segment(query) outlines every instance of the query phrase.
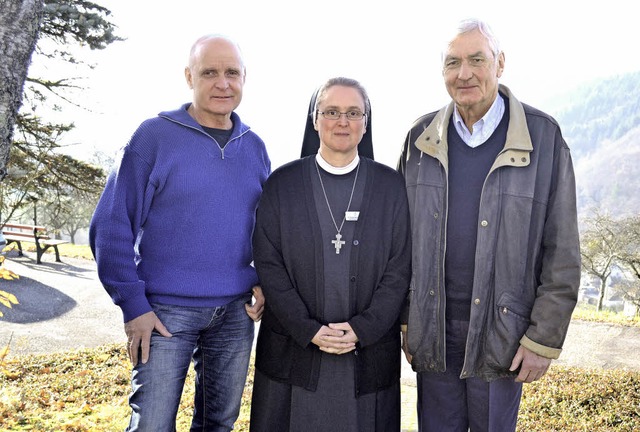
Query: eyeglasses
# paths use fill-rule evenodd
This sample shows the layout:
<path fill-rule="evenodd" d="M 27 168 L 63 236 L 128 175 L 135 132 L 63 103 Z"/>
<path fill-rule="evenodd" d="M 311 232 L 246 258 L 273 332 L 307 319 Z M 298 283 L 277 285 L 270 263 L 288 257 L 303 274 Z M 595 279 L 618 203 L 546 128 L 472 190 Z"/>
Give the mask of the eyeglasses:
<path fill-rule="evenodd" d="M 325 111 L 318 111 L 318 113 L 322 115 L 325 119 L 332 120 L 338 120 L 344 114 L 348 120 L 353 121 L 357 121 L 362 120 L 366 115 L 360 111 L 356 110 L 352 110 L 345 112 L 341 112 L 334 109 L 330 109 Z"/>

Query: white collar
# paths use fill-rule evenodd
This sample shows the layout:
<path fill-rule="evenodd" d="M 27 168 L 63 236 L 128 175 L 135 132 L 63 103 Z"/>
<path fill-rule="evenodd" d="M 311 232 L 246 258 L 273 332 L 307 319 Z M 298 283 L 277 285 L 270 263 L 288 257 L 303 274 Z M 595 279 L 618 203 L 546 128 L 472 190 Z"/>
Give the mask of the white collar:
<path fill-rule="evenodd" d="M 454 109 L 454 124 L 460 136 L 466 144 L 472 147 L 476 147 L 485 142 L 491 136 L 498 126 L 505 110 L 505 104 L 499 92 L 496 98 L 490 108 L 484 116 L 473 125 L 473 133 L 470 133 L 463 120 L 457 108 Z"/>
<path fill-rule="evenodd" d="M 358 166 L 360 158 L 358 154 L 347 166 L 341 167 L 336 167 L 330 164 L 325 160 L 322 157 L 319 152 L 316 155 L 316 161 L 321 168 L 325 171 L 331 174 L 338 175 L 342 175 L 347 174 L 354 170 Z"/>

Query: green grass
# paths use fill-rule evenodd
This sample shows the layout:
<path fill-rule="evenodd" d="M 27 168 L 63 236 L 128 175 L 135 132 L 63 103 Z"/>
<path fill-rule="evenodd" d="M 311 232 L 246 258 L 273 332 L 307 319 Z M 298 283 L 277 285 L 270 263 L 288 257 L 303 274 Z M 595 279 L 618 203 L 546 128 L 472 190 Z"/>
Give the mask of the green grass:
<path fill-rule="evenodd" d="M 69 243 L 58 245 L 60 255 L 73 258 L 92 260 L 94 259 L 91 251 L 89 245 L 78 245 Z M 35 244 L 31 242 L 22 242 L 22 247 L 24 251 L 36 253 L 36 249 Z M 17 250 L 17 246 L 15 244 L 11 244 L 5 248 L 5 252 L 13 249 Z M 44 253 L 49 254 L 55 254 L 55 251 L 51 247 Z"/>
<path fill-rule="evenodd" d="M 640 327 L 640 316 L 637 315 L 632 317 L 627 316 L 622 313 L 605 310 L 598 312 L 595 305 L 578 304 L 572 316 L 572 319 L 584 321 L 599 322 L 629 326 Z"/>
<path fill-rule="evenodd" d="M 91 251 L 89 245 L 62 244 L 58 246 L 60 254 L 63 256 L 68 256 L 68 257 L 85 259 L 92 260 L 94 259 Z M 50 250 L 46 252 L 50 252 Z"/>

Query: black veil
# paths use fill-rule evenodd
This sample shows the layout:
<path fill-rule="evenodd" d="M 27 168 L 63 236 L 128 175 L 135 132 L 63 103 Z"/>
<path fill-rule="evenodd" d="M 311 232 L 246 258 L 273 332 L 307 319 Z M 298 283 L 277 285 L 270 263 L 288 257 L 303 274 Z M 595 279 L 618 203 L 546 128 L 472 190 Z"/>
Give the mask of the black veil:
<path fill-rule="evenodd" d="M 301 157 L 316 154 L 320 146 L 320 141 L 318 133 L 314 128 L 313 121 L 313 113 L 315 106 L 317 95 L 320 89 L 318 87 L 314 92 L 311 98 L 308 111 L 301 152 Z M 369 115 L 367 121 L 367 127 L 361 141 L 358 146 L 358 151 L 359 155 L 374 160 L 372 140 L 372 110 L 370 109 Z"/>

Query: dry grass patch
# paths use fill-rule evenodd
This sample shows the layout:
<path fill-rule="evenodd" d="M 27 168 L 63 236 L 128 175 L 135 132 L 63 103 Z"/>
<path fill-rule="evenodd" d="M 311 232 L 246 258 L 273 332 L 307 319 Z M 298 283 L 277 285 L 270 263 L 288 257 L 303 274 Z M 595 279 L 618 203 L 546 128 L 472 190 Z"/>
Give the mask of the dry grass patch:
<path fill-rule="evenodd" d="M 107 345 L 96 349 L 88 349 L 59 354 L 22 356 L 12 359 L 6 358 L 0 368 L 0 430 L 19 431 L 83 432 L 88 431 L 121 432 L 127 425 L 130 412 L 127 399 L 130 388 L 130 364 L 122 345 Z M 187 431 L 191 421 L 194 375 L 190 370 L 177 419 L 178 431 Z M 251 394 L 252 378 L 247 384 L 243 398 L 243 411 L 236 425 L 236 431 L 248 431 L 248 408 Z"/>
<path fill-rule="evenodd" d="M 640 373 L 629 371 L 573 368 L 554 365 L 543 380 L 525 386 L 519 417 L 518 431 L 577 431 L 600 432 L 610 431 L 629 432 L 640 430 Z"/>
<path fill-rule="evenodd" d="M 108 345 L 96 349 L 75 351 L 61 354 L 25 356 L 12 359 L 6 357 L 0 367 L 0 429 L 11 431 L 64 431 L 71 432 L 94 431 L 123 431 L 130 416 L 126 398 L 129 392 L 130 366 L 123 347 L 118 345 Z M 596 432 L 613 431 L 628 432 L 640 430 L 640 373 L 615 370 L 589 370 L 554 366 L 543 381 L 525 386 L 518 427 L 518 431 L 583 431 Z M 189 376 L 178 416 L 178 431 L 188 431 L 192 407 L 193 387 L 193 372 Z M 236 431 L 248 431 L 252 376 L 252 369 L 244 393 L 241 415 L 236 425 Z"/>

